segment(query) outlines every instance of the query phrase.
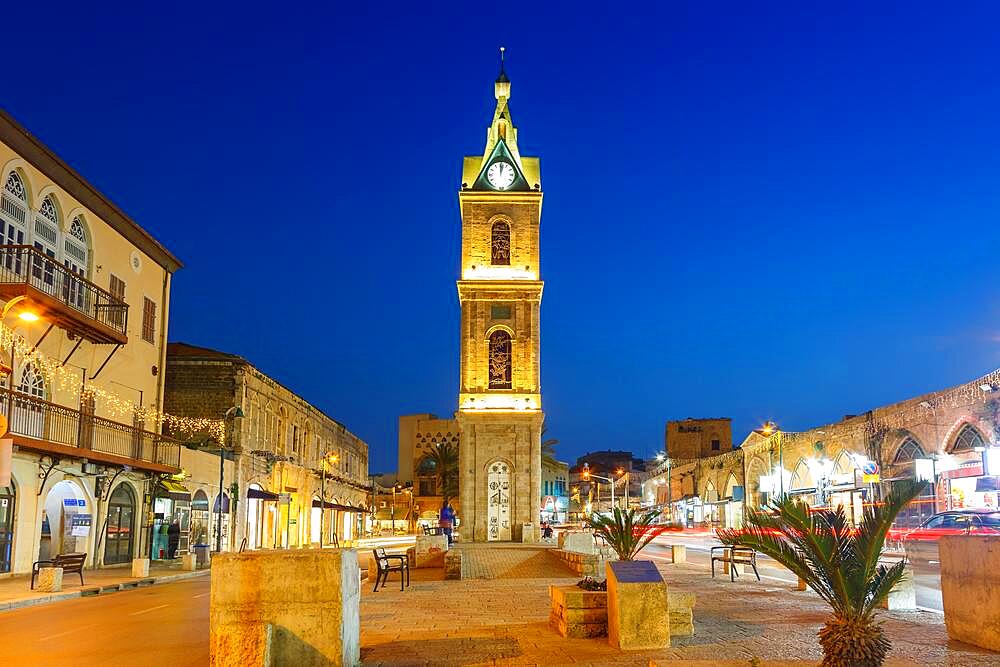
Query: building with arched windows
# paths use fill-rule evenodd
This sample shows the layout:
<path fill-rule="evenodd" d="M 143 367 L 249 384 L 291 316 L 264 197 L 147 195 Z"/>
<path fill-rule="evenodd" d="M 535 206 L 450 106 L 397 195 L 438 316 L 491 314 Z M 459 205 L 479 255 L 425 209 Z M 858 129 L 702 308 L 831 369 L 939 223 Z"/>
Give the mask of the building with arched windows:
<path fill-rule="evenodd" d="M 211 499 L 208 512 L 199 516 L 205 521 L 211 544 L 221 541 L 222 550 L 293 547 L 350 543 L 368 529 L 366 522 L 371 506 L 371 488 L 368 476 L 368 445 L 340 423 L 238 355 L 178 342 L 167 345 L 165 407 L 172 414 L 196 418 L 218 419 L 238 406 L 244 416 L 227 422 L 227 447 L 235 465 L 223 473 L 221 509 L 219 504 L 218 461 L 216 450 L 214 470 L 191 475 L 190 487 L 204 489 Z"/>
<path fill-rule="evenodd" d="M 817 506 L 843 506 L 852 520 L 860 520 L 865 501 L 889 491 L 893 483 L 903 480 L 926 480 L 926 492 L 900 514 L 899 523 L 913 526 L 936 512 L 960 508 L 1000 508 L 1000 369 L 967 383 L 844 417 L 840 421 L 793 433 L 772 427 L 751 432 L 739 447 L 731 452 L 708 456 L 695 454 L 689 458 L 671 457 L 662 463 L 646 483 L 656 490 L 656 502 L 665 507 L 665 517 L 681 523 L 711 523 L 732 527 L 738 524 L 745 503 L 760 508 L 777 495 L 791 495 Z M 721 507 L 721 511 L 705 509 L 709 505 Z"/>
<path fill-rule="evenodd" d="M 0 574 L 29 572 L 34 561 L 61 553 L 84 552 L 87 567 L 120 565 L 150 553 L 153 526 L 142 519 L 150 515 L 153 499 L 167 492 L 160 483 L 180 472 L 180 445 L 160 433 L 165 346 L 171 278 L 182 264 L 158 241 L 6 113 L 0 112 L 0 301 L 4 305 L 0 322 L 0 409 L 8 428 L 0 448 L 0 472 L 9 456 L 11 475 L 0 473 Z"/>

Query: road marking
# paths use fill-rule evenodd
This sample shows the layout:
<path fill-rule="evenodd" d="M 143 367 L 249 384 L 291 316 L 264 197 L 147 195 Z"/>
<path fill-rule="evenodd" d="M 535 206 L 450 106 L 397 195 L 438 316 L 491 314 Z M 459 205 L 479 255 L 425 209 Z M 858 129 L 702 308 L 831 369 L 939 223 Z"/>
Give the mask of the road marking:
<path fill-rule="evenodd" d="M 44 642 L 70 634 L 76 632 L 94 627 L 93 625 L 87 625 L 52 635 L 41 637 L 38 641 Z"/>
<path fill-rule="evenodd" d="M 168 604 L 164 604 L 158 606 L 139 611 L 128 614 L 133 616 L 140 615 L 169 606 Z"/>
<path fill-rule="evenodd" d="M 193 596 L 194 599 L 196 599 L 204 597 L 210 595 L 210 592 L 207 592 L 199 594 Z"/>

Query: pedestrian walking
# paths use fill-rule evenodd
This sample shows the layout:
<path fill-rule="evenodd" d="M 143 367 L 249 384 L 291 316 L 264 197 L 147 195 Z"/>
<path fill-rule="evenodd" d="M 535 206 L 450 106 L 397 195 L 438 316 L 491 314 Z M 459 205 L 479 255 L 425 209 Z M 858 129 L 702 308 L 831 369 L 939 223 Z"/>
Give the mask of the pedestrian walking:
<path fill-rule="evenodd" d="M 447 537 L 449 546 L 453 543 L 453 536 L 452 536 L 455 519 L 455 513 L 449 502 L 444 502 L 439 515 L 439 526 Z"/>

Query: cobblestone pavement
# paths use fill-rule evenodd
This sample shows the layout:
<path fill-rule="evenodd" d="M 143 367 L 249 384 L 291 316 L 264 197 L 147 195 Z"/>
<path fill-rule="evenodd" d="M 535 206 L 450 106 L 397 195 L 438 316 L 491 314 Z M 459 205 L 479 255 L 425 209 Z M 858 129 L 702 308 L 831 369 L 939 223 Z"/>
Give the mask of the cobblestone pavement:
<path fill-rule="evenodd" d="M 552 555 L 538 549 L 489 549 L 467 545 L 485 578 L 444 581 L 441 570 L 414 570 L 411 585 L 404 593 L 390 586 L 373 594 L 370 585 L 363 586 L 361 610 L 362 659 L 365 665 L 546 665 L 648 665 L 652 659 L 658 665 L 750 665 L 751 658 L 761 659 L 761 665 L 805 665 L 818 663 L 821 657 L 816 635 L 826 615 L 826 607 L 815 594 L 752 580 L 731 582 L 726 578 L 711 579 L 706 567 L 688 564 L 657 564 L 671 589 L 696 593 L 695 637 L 674 638 L 672 647 L 661 651 L 624 653 L 610 647 L 604 639 L 564 639 L 548 627 L 548 584 L 568 584 L 576 581 Z M 1000 664 L 1000 655 L 948 640 L 941 615 L 925 612 L 882 614 L 887 632 L 894 643 L 889 665 L 927 665 L 972 666 Z"/>

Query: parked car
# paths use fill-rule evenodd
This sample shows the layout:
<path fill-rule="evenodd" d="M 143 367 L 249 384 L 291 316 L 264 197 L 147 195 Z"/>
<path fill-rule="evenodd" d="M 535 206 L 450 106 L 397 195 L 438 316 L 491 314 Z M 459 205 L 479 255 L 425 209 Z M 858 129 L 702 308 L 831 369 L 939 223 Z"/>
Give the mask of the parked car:
<path fill-rule="evenodd" d="M 915 564 L 925 564 L 939 561 L 938 539 L 946 535 L 1000 535 L 1000 511 L 994 510 L 961 509 L 936 514 L 924 521 L 921 525 L 902 536 L 902 544 L 907 558 Z"/>

